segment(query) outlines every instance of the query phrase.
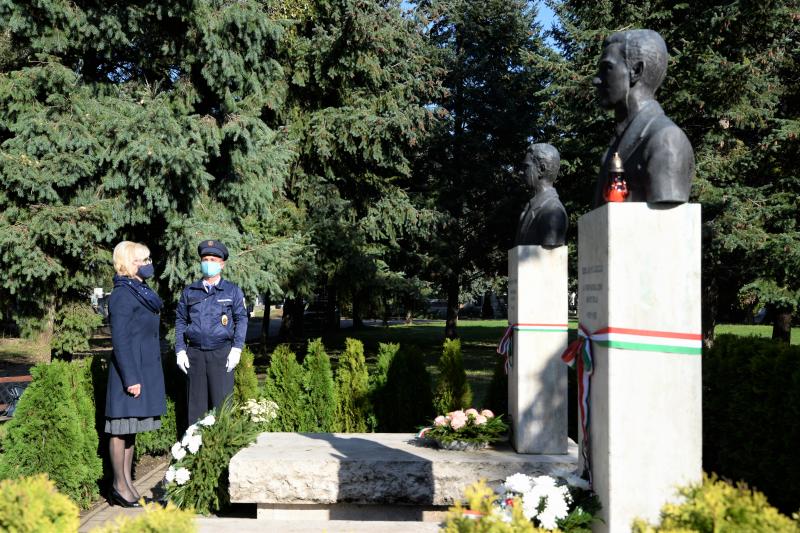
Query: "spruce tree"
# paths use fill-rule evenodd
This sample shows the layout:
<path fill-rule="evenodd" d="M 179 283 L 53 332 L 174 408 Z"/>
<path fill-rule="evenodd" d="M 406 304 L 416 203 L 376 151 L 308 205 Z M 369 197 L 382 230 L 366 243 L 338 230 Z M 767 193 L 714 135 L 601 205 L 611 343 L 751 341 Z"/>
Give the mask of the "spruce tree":
<path fill-rule="evenodd" d="M 506 274 L 507 249 L 511 247 L 519 214 L 531 193 L 525 191 L 520 172 L 528 142 L 540 140 L 543 123 L 543 97 L 539 94 L 544 87 L 545 75 L 534 59 L 545 51 L 541 30 L 535 21 L 536 9 L 533 3 L 522 0 L 435 0 L 420 3 L 420 8 L 430 19 L 427 36 L 437 51 L 435 57 L 447 73 L 445 78 L 446 96 L 435 101 L 436 111 L 442 118 L 417 165 L 416 171 L 420 186 L 431 193 L 431 201 L 445 218 L 426 251 L 437 259 L 430 268 L 448 301 L 446 337 L 456 337 L 457 316 L 462 289 L 470 289 L 474 280 Z"/>
<path fill-rule="evenodd" d="M 196 248 L 198 240 L 217 237 L 228 245 L 233 259 L 225 273 L 251 296 L 268 289 L 277 292 L 294 263 L 302 237 L 291 220 L 296 209 L 284 197 L 283 188 L 293 154 L 287 137 L 272 118 L 282 107 L 287 87 L 277 50 L 286 25 L 265 15 L 263 3 L 253 0 L 232 3 L 213 0 L 184 4 L 109 2 L 99 4 L 50 0 L 36 4 L 11 0 L 0 5 L 0 117 L 0 264 L 6 274 L 0 282 L 0 307 L 13 310 L 23 332 L 52 331 L 55 311 L 68 302 L 85 299 L 92 286 L 111 288 L 111 248 L 122 239 L 144 241 L 151 249 L 157 272 L 155 285 L 171 306 L 184 284 L 196 277 Z"/>
<path fill-rule="evenodd" d="M 288 193 L 300 209 L 303 228 L 315 252 L 300 256 L 304 264 L 290 279 L 289 288 L 292 295 L 309 297 L 320 288 L 328 294 L 328 325 L 338 327 L 333 310 L 337 303 L 347 305 L 357 324 L 364 308 L 388 293 L 413 292 L 418 285 L 417 272 L 407 271 L 402 261 L 404 253 L 413 253 L 412 242 L 427 235 L 437 217 L 414 192 L 410 179 L 411 159 L 422 143 L 434 117 L 426 107 L 438 92 L 441 69 L 435 64 L 422 35 L 424 22 L 402 12 L 399 0 L 307 0 L 294 14 L 295 22 L 283 47 L 288 84 L 287 103 L 281 110 L 298 157 L 291 169 Z M 289 305 L 284 316 L 299 325 L 302 321 L 303 305 Z"/>

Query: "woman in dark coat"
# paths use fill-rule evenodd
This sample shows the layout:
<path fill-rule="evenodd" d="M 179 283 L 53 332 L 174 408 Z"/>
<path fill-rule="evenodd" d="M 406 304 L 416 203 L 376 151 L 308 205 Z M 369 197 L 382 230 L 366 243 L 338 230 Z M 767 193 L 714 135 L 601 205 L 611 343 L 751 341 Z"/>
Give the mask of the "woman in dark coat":
<path fill-rule="evenodd" d="M 158 429 L 161 425 L 160 418 L 167 410 L 159 340 L 159 314 L 164 302 L 144 283 L 154 272 L 147 246 L 124 240 L 115 247 L 113 256 L 115 269 L 114 288 L 109 298 L 109 315 L 113 348 L 113 356 L 109 365 L 105 418 L 105 431 L 110 434 L 109 447 L 114 479 L 110 495 L 110 502 L 129 507 L 136 506 L 141 497 L 134 487 L 131 475 L 136 433 Z"/>

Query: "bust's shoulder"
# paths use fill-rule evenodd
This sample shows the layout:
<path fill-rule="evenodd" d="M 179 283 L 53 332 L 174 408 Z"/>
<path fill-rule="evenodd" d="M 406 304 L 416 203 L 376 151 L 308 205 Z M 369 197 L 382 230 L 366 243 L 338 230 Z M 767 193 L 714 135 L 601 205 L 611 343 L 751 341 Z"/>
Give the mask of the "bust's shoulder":
<path fill-rule="evenodd" d="M 658 152 L 664 150 L 674 150 L 678 148 L 680 153 L 684 153 L 688 156 L 693 154 L 690 142 L 685 132 L 666 115 L 661 115 L 651 123 L 647 137 L 646 147 L 646 151 L 652 153 Z"/>

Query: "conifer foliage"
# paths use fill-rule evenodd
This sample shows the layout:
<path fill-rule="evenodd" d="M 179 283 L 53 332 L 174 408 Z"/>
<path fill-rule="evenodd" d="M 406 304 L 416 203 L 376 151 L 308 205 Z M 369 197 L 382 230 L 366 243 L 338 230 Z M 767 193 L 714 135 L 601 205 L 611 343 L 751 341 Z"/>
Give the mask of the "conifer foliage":
<path fill-rule="evenodd" d="M 0 266 L 5 273 L 0 283 L 0 308 L 14 310 L 16 320 L 23 330 L 52 329 L 55 312 L 65 302 L 83 299 L 88 288 L 111 285 L 110 249 L 121 239 L 141 240 L 150 246 L 157 270 L 157 290 L 174 294 L 194 275 L 195 247 L 200 239 L 214 237 L 225 241 L 235 258 L 226 273 L 250 294 L 279 289 L 279 282 L 291 266 L 299 238 L 284 213 L 292 207 L 283 199 L 282 190 L 292 156 L 286 136 L 270 121 L 285 100 L 286 84 L 276 51 L 285 26 L 265 15 L 263 3 L 253 0 L 238 2 L 207 1 L 190 3 L 130 2 L 79 3 L 48 0 L 33 7 L 27 2 L 8 1 L 0 6 L 0 113 Z"/>
<path fill-rule="evenodd" d="M 472 393 L 471 388 L 466 379 L 461 350 L 461 343 L 459 339 L 446 339 L 443 348 L 443 353 L 438 364 L 439 374 L 436 389 L 434 395 L 434 406 L 438 414 L 446 413 L 452 411 L 469 407 L 472 403 Z"/>
<path fill-rule="evenodd" d="M 336 386 L 337 394 L 336 417 L 337 431 L 346 432 L 365 432 L 369 429 L 367 422 L 371 418 L 372 412 L 369 395 L 369 378 L 365 360 L 363 344 L 359 340 L 348 338 L 346 341 L 345 350 L 340 356 L 336 370 Z"/>
<path fill-rule="evenodd" d="M 280 431 L 297 432 L 308 431 L 311 424 L 311 414 L 309 410 L 309 401 L 304 389 L 305 375 L 303 367 L 297 360 L 296 355 L 288 345 L 281 345 L 276 348 L 271 357 L 271 361 L 264 387 L 264 394 L 266 398 L 271 400 L 278 404 L 279 408 L 277 417 L 273 424 L 276 430 Z"/>
<path fill-rule="evenodd" d="M 775 321 L 775 336 L 787 341 L 792 317 L 800 299 L 800 210 L 797 203 L 800 190 L 796 164 L 800 150 L 800 86 L 797 79 L 800 44 L 796 1 L 787 0 L 772 2 L 630 2 L 567 0 L 549 2 L 560 20 L 552 35 L 562 52 L 540 57 L 543 68 L 553 76 L 546 90 L 550 115 L 546 130 L 561 151 L 565 206 L 575 217 L 589 210 L 598 161 L 615 131 L 612 117 L 597 106 L 591 85 L 604 38 L 621 28 L 649 28 L 660 32 L 671 53 L 666 79 L 656 96 L 668 115 L 685 130 L 695 150 L 697 171 L 691 199 L 703 205 L 704 239 L 703 245 L 704 329 L 706 340 L 711 341 L 718 316 L 732 320 L 766 307 Z"/>
<path fill-rule="evenodd" d="M 307 431 L 318 432 L 332 432 L 335 428 L 335 418 L 337 401 L 336 390 L 330 359 L 320 338 L 308 342 L 308 350 L 303 363 L 305 374 L 304 389 L 308 397 L 309 413 L 310 420 Z"/>
<path fill-rule="evenodd" d="M 91 384 L 87 382 L 88 371 L 82 364 L 54 361 L 49 364 L 40 364 L 31 369 L 33 379 L 18 403 L 14 418 L 8 423 L 7 434 L 3 442 L 4 452 L 0 458 L 0 478 L 6 479 L 45 473 L 52 479 L 59 491 L 69 497 L 81 507 L 87 507 L 97 495 L 97 482 L 102 476 L 102 464 L 97 454 L 98 436 L 95 426 L 94 406 L 91 397 Z"/>

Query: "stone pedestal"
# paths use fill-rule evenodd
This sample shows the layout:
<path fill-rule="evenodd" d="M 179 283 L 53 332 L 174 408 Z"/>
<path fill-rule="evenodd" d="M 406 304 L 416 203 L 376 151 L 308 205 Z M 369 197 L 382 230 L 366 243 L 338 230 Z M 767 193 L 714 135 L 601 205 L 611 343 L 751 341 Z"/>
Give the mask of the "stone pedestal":
<path fill-rule="evenodd" d="M 568 303 L 567 266 L 568 248 L 564 246 L 552 249 L 529 245 L 509 249 L 509 323 L 514 327 L 511 358 L 508 377 L 509 409 L 513 424 L 512 444 L 518 453 L 549 454 L 567 454 L 567 368 L 560 358 L 567 345 L 568 327 Z"/>
<path fill-rule="evenodd" d="M 463 498 L 465 488 L 481 478 L 496 487 L 508 476 L 519 472 L 531 475 L 573 473 L 577 465 L 577 444 L 570 442 L 567 455 L 537 455 L 517 454 L 503 443 L 481 451 L 447 451 L 420 445 L 413 434 L 393 433 L 348 434 L 282 433 L 261 433 L 255 443 L 237 453 L 231 460 L 229 468 L 229 492 L 232 503 L 257 503 L 258 519 L 270 520 L 441 520 L 447 508 Z"/>
<path fill-rule="evenodd" d="M 642 203 L 617 203 L 601 206 L 579 220 L 579 320 L 593 338 L 594 373 L 591 378 L 589 444 L 594 487 L 602 503 L 604 524 L 596 524 L 594 531 L 629 532 L 632 519 L 639 517 L 657 522 L 660 508 L 668 501 L 675 501 L 676 487 L 702 480 L 701 360 L 701 206 L 692 204 L 664 207 Z"/>

